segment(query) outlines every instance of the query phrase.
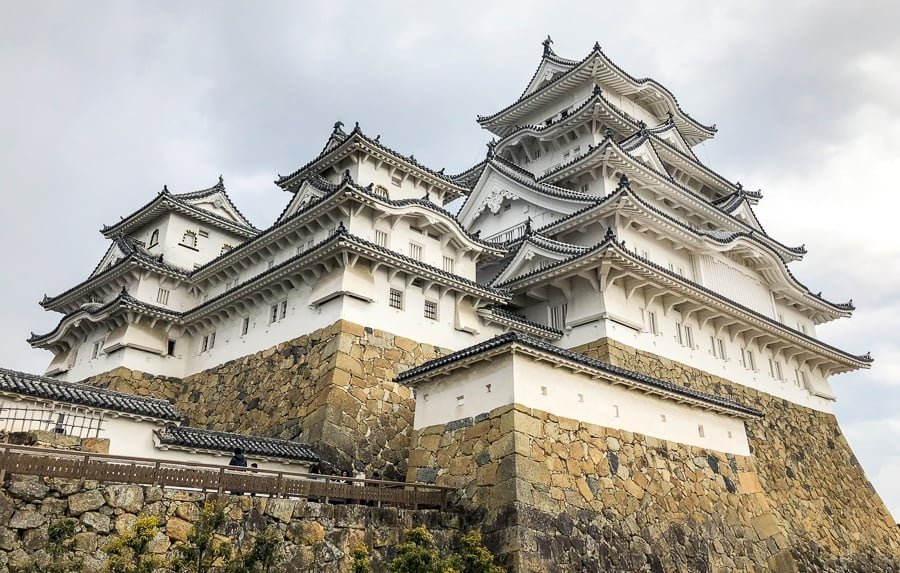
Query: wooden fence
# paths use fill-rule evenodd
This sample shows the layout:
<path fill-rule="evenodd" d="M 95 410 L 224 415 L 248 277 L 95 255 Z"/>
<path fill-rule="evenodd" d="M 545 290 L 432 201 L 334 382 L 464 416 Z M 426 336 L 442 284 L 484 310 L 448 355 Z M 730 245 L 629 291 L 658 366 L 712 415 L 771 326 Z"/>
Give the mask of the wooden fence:
<path fill-rule="evenodd" d="M 0 444 L 0 476 L 8 473 L 61 478 L 92 480 L 105 483 L 119 483 L 196 490 L 205 492 L 253 494 L 281 498 L 302 498 L 328 503 L 364 503 L 377 506 L 446 509 L 450 489 L 426 484 L 385 481 L 236 467 L 119 456 Z"/>

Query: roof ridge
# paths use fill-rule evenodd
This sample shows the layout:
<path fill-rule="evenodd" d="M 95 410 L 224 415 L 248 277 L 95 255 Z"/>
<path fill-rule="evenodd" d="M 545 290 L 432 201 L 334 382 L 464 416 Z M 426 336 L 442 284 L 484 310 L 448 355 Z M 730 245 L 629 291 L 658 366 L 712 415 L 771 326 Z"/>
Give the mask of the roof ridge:
<path fill-rule="evenodd" d="M 429 174 L 447 182 L 456 185 L 456 183 L 450 176 L 445 173 L 443 168 L 440 170 L 435 170 L 426 166 L 415 159 L 414 155 L 407 156 L 381 143 L 379 135 L 374 138 L 370 138 L 362 132 L 357 121 L 354 128 L 343 140 L 340 145 L 335 146 L 330 149 L 326 148 L 317 156 L 299 168 L 287 175 L 283 176 L 279 175 L 274 184 L 281 186 L 285 183 L 294 179 L 304 171 L 345 144 L 355 136 L 360 138 L 371 145 L 395 156 L 405 161 L 414 167 L 422 170 Z"/>
<path fill-rule="evenodd" d="M 180 417 L 172 404 L 167 400 L 136 395 L 75 382 L 69 382 L 43 376 L 0 367 L 0 391 L 14 392 L 45 399 L 106 409 L 169 420 L 179 420 Z M 24 384 L 25 380 L 31 384 Z"/>

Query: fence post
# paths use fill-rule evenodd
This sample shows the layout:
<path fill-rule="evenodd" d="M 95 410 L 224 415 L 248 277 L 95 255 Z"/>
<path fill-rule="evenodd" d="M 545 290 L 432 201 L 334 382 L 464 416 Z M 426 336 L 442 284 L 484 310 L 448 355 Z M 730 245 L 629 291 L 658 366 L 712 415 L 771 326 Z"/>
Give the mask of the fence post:
<path fill-rule="evenodd" d="M 283 478 L 283 474 L 280 470 L 278 473 L 278 478 L 276 482 L 275 492 L 274 497 L 277 498 L 279 497 L 282 491 Z"/>
<path fill-rule="evenodd" d="M 153 479 L 152 484 L 154 486 L 158 486 L 159 482 L 159 476 L 160 468 L 161 466 L 159 461 L 156 461 L 154 465 Z"/>
<path fill-rule="evenodd" d="M 222 485 L 225 470 L 224 466 L 222 469 L 221 467 L 218 474 L 217 485 L 217 492 L 218 494 L 222 494 L 223 490 L 223 483 Z"/>
<path fill-rule="evenodd" d="M 414 511 L 419 509 L 418 504 L 419 506 L 418 486 L 414 484 L 413 487 L 413 507 Z"/>

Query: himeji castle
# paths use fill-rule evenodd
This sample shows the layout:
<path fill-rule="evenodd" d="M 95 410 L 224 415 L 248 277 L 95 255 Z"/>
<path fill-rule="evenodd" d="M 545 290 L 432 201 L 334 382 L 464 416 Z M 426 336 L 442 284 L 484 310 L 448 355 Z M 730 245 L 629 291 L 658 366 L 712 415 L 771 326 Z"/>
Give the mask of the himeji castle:
<path fill-rule="evenodd" d="M 764 196 L 699 161 L 694 148 L 714 137 L 716 129 L 684 111 L 671 91 L 653 79 L 637 79 L 616 65 L 596 44 L 580 61 L 557 56 L 548 37 L 535 72 L 515 102 L 476 121 L 493 136 L 482 162 L 454 175 L 429 167 L 356 124 L 335 123 L 318 156 L 274 181 L 284 210 L 266 229 L 255 228 L 228 196 L 224 179 L 205 189 L 148 191 L 144 206 L 101 230 L 110 245 L 86 279 L 39 302 L 60 317 L 55 329 L 29 337 L 30 345 L 52 352 L 45 376 L 167 398 L 198 427 L 305 441 L 334 463 L 396 478 L 460 488 L 462 508 L 486 508 L 481 524 L 488 542 L 514 571 L 540 571 L 550 561 L 567 571 L 797 570 L 819 559 L 840 571 L 888 563 L 899 547 L 895 524 L 853 458 L 833 415 L 832 376 L 870 367 L 874 359 L 860 348 L 839 349 L 817 335 L 819 325 L 851 316 L 855 306 L 799 282 L 790 269 L 807 251 L 769 234 L 753 210 Z"/>

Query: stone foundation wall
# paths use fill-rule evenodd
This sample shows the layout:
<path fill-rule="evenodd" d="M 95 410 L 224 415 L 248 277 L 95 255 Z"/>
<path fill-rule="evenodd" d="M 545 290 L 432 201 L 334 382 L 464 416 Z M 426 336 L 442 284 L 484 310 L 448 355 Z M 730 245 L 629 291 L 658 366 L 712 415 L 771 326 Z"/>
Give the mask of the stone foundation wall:
<path fill-rule="evenodd" d="M 333 325 L 179 380 L 154 377 L 148 374 L 121 369 L 90 378 L 86 382 L 126 392 L 170 399 L 193 426 L 223 431 L 232 431 L 290 439 L 298 438 L 315 445 L 321 455 L 343 469 L 349 469 L 361 462 L 370 477 L 375 472 L 391 480 L 405 475 L 413 417 L 414 402 L 410 389 L 392 382 L 396 374 L 439 356 L 441 349 L 375 329 L 340 320 Z"/>
<path fill-rule="evenodd" d="M 682 385 L 713 393 L 753 406 L 764 413 L 763 419 L 748 421 L 746 425 L 760 484 L 770 501 L 779 526 L 789 539 L 792 553 L 803 571 L 900 571 L 900 531 L 860 466 L 833 415 L 815 411 L 661 357 L 632 348 L 607 338 L 574 350 L 599 359 Z"/>
<path fill-rule="evenodd" d="M 753 458 L 729 455 L 581 422 L 512 404 L 484 415 L 420 430 L 415 434 L 408 478 L 461 488 L 460 504 L 482 514 L 486 545 L 502 555 L 505 563 L 514 572 L 593 571 L 791 571 L 778 565 L 790 561 L 788 542 L 758 481 Z"/>
<path fill-rule="evenodd" d="M 204 503 L 205 495 L 201 493 L 125 485 L 100 486 L 96 482 L 22 476 L 11 476 L 0 491 L 0 571 L 14 571 L 28 565 L 33 560 L 44 567 L 48 563 L 47 530 L 51 522 L 67 517 L 79 520 L 73 543 L 78 556 L 85 558 L 83 572 L 100 572 L 104 558 L 103 548 L 111 537 L 128 529 L 140 514 L 157 516 L 162 526 L 150 549 L 156 554 L 172 556 L 174 547 L 185 540 Z M 423 524 L 429 527 L 440 545 L 444 547 L 459 529 L 458 515 L 431 510 L 403 510 L 352 505 L 330 505 L 298 500 L 278 500 L 246 496 L 222 496 L 227 516 L 226 533 L 232 545 L 245 546 L 255 534 L 275 526 L 285 541 L 283 546 L 284 562 L 278 571 L 345 572 L 350 570 L 350 552 L 363 544 L 380 563 L 387 560 L 403 529 Z"/>

